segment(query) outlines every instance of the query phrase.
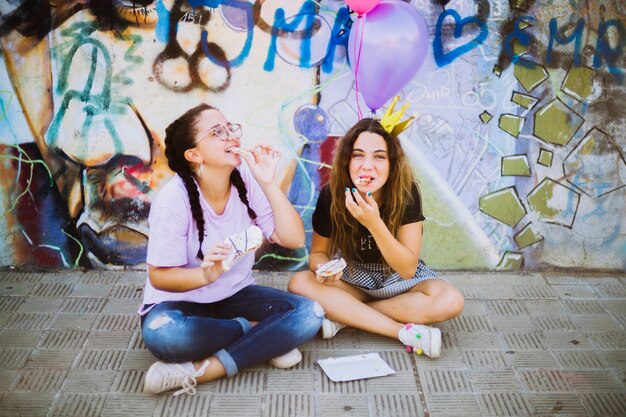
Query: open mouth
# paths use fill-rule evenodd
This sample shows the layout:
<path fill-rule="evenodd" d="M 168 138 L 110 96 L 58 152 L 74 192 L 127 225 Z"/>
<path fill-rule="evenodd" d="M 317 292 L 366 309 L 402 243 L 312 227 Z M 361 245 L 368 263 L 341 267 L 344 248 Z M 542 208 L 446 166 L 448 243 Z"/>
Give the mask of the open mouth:
<path fill-rule="evenodd" d="M 355 182 L 356 185 L 367 185 L 373 181 L 374 179 L 373 177 L 365 176 L 360 176 Z"/>

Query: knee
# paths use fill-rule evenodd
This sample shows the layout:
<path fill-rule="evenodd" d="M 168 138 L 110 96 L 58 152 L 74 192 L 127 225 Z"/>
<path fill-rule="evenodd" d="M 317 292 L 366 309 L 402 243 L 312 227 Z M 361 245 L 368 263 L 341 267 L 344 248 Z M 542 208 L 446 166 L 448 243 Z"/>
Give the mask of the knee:
<path fill-rule="evenodd" d="M 295 294 L 306 296 L 311 293 L 312 283 L 312 279 L 314 280 L 313 272 L 308 271 L 300 271 L 293 276 L 290 280 L 288 284 L 288 291 Z"/>
<path fill-rule="evenodd" d="M 316 301 L 303 297 L 297 297 L 301 299 L 296 306 L 296 315 L 298 323 L 298 331 L 310 337 L 316 334 L 321 327 L 325 312 L 321 304 Z"/>
<path fill-rule="evenodd" d="M 450 319 L 456 317 L 460 315 L 464 307 L 464 295 L 457 289 L 452 287 L 443 293 L 442 300 L 440 300 L 440 304 L 445 310 L 444 314 Z"/>

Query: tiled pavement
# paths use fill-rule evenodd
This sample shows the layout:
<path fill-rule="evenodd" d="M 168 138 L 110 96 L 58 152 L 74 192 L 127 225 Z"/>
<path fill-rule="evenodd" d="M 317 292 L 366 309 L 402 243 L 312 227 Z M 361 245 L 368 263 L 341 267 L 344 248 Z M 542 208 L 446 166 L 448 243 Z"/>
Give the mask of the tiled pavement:
<path fill-rule="evenodd" d="M 142 342 L 138 316 L 134 314 L 141 297 L 144 278 L 143 272 L 111 272 L 19 273 L 5 271 L 0 273 L 0 416 L 276 416 L 391 416 L 626 416 L 626 275 L 583 276 L 576 274 L 503 274 L 461 273 L 443 274 L 463 291 L 468 301 L 461 317 L 439 325 L 445 335 L 442 357 L 435 360 L 408 354 L 397 341 L 348 329 L 331 340 L 315 339 L 302 346 L 304 361 L 291 370 L 276 370 L 265 363 L 235 377 L 201 385 L 196 396 L 146 396 L 141 393 L 143 375 L 153 361 Z M 397 372 L 392 376 L 342 383 L 331 383 L 316 363 L 316 359 L 355 354 L 361 352 L 378 352 Z M 257 273 L 259 283 L 285 289 L 288 273 Z"/>

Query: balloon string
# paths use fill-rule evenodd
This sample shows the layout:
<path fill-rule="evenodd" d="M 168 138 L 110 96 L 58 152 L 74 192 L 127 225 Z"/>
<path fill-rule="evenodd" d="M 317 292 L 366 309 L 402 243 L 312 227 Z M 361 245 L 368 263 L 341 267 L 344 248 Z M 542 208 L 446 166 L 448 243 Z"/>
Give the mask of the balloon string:
<path fill-rule="evenodd" d="M 359 68 L 363 37 L 364 25 L 365 15 L 360 15 L 357 19 L 356 25 L 357 35 L 354 40 L 355 44 L 358 36 L 359 40 L 359 45 L 358 50 L 356 55 L 355 70 L 355 89 L 358 117 L 360 121 L 363 117 L 363 115 L 360 107 L 359 98 L 358 73 Z M 356 44 L 354 47 L 356 51 Z M 363 22 L 360 20 L 363 19 Z"/>

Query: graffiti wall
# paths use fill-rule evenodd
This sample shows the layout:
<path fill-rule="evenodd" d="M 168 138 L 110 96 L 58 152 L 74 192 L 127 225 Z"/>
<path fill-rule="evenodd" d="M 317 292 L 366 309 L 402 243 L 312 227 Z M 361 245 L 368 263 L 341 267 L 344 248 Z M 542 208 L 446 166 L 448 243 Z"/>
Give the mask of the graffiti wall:
<path fill-rule="evenodd" d="M 320 187 L 327 182 L 335 142 L 366 110 L 348 58 L 348 41 L 357 17 L 342 0 L 278 0 L 11 0 L 0 3 L 0 267 L 37 268 L 144 268 L 149 204 L 171 174 L 163 157 L 164 128 L 187 109 L 203 102 L 219 107 L 231 121 L 243 124 L 243 145 L 267 142 L 283 151 L 279 177 L 283 189 L 304 219 L 310 244 L 311 217 Z M 626 4 L 622 1 L 556 0 L 413 0 L 408 3 L 425 19 L 428 29 L 428 48 L 422 67 L 400 93 L 400 104 L 408 103 L 417 120 L 399 138 L 418 177 L 426 215 L 423 259 L 437 269 L 536 270 L 557 268 L 626 270 L 626 54 Z M 257 266 L 262 269 L 297 269 L 305 266 L 308 250 L 287 251 L 268 245 L 259 250 Z"/>

